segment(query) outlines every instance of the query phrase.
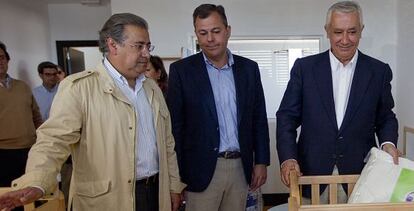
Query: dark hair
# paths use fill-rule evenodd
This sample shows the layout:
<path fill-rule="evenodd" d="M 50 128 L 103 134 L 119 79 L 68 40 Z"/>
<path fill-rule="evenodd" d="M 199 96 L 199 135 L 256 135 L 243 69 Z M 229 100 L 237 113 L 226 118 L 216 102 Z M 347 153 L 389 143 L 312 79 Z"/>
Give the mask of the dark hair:
<path fill-rule="evenodd" d="M 160 82 L 163 82 L 168 80 L 168 75 L 167 75 L 165 67 L 161 58 L 158 56 L 151 55 L 150 60 L 151 63 L 156 71 L 161 71 L 161 73 L 160 78 L 156 81 Z"/>
<path fill-rule="evenodd" d="M 41 62 L 38 66 L 38 72 L 39 74 L 43 74 L 43 70 L 46 68 L 51 68 L 56 69 L 57 72 L 57 65 L 54 64 L 54 63 L 47 61 L 43 61 L 45 62 Z"/>
<path fill-rule="evenodd" d="M 194 11 L 193 16 L 193 24 L 195 27 L 195 23 L 197 18 L 204 19 L 209 17 L 213 12 L 217 12 L 220 16 L 222 20 L 224 25 L 227 27 L 228 25 L 227 18 L 226 16 L 224 7 L 220 5 L 208 4 L 201 4 L 201 5 L 197 7 Z"/>
<path fill-rule="evenodd" d="M 148 30 L 148 25 L 146 21 L 142 18 L 133 14 L 129 13 L 118 13 L 120 14 L 115 14 L 110 17 L 105 23 L 102 28 L 99 32 L 99 50 L 104 54 L 108 52 L 108 47 L 106 42 L 108 38 L 112 38 L 114 40 L 118 43 L 122 43 L 126 38 L 124 35 L 124 30 L 126 25 L 132 25 Z"/>
<path fill-rule="evenodd" d="M 7 49 L 6 45 L 2 42 L 0 40 L 0 49 L 2 49 L 4 51 L 7 61 L 11 60 L 10 59 L 10 57 L 7 51 Z"/>

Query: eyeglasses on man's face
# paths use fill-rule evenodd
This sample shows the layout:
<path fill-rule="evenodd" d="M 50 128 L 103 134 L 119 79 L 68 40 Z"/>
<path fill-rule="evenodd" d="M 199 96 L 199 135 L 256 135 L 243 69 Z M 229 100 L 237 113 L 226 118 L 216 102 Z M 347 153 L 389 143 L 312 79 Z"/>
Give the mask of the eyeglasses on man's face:
<path fill-rule="evenodd" d="M 131 47 L 135 49 L 139 52 L 141 52 L 145 49 L 149 51 L 147 52 L 152 52 L 154 50 L 155 46 L 150 44 L 145 44 L 141 43 L 135 44 L 125 43 L 127 44 Z"/>

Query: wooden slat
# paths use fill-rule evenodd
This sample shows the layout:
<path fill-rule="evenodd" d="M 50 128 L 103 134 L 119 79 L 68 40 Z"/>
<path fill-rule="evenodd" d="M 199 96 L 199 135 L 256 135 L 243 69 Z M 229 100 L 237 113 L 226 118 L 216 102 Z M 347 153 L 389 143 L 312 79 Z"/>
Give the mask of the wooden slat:
<path fill-rule="evenodd" d="M 414 134 L 414 128 L 409 127 L 405 126 L 404 125 L 403 134 L 403 155 L 406 155 L 407 151 L 407 133 L 409 133 Z"/>
<path fill-rule="evenodd" d="M 317 184 L 312 184 L 311 187 L 311 195 L 312 205 L 316 205 L 320 204 L 320 186 Z"/>
<path fill-rule="evenodd" d="M 297 200 L 297 204 L 301 204 L 300 202 L 302 194 L 303 193 L 299 192 L 298 176 L 297 177 L 296 171 L 290 171 L 290 196 L 293 197 Z"/>
<path fill-rule="evenodd" d="M 347 204 L 325 205 L 304 205 L 300 206 L 298 210 L 303 211 L 413 211 L 414 209 L 414 203 L 366 203 L 362 204 Z"/>
<path fill-rule="evenodd" d="M 337 204 L 337 184 L 330 184 L 329 187 L 329 204 Z"/>
<path fill-rule="evenodd" d="M 349 198 L 354 188 L 355 184 L 351 183 L 348 183 L 347 188 L 348 186 L 348 198 Z"/>
<path fill-rule="evenodd" d="M 356 183 L 359 177 L 359 175 L 327 175 L 329 176 L 323 175 L 325 176 L 302 176 L 298 178 L 298 179 L 299 184 L 329 184 L 348 183 Z"/>

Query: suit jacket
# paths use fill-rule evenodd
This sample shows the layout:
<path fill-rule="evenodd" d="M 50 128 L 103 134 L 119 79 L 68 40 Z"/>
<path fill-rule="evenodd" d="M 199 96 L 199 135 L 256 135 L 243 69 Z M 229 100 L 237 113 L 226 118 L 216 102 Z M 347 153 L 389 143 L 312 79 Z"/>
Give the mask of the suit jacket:
<path fill-rule="evenodd" d="M 388 140 L 396 144 L 398 136 L 398 125 L 395 115 L 392 110 L 394 103 L 391 92 L 392 73 L 389 65 L 363 54 L 359 52 L 358 58 L 352 82 L 350 94 L 345 115 L 341 126 L 338 130 L 336 119 L 329 52 L 327 51 L 320 54 L 299 59 L 295 63 L 291 71 L 291 78 L 289 82 L 277 114 L 277 149 L 280 162 L 293 158 L 297 160 L 304 175 L 328 175 L 332 173 L 334 165 L 336 164 L 340 174 L 359 174 L 364 166 L 363 160 L 371 148 L 376 146 L 375 133 L 380 144 Z M 301 125 L 301 130 L 298 142 L 296 142 L 296 129 Z"/>
<path fill-rule="evenodd" d="M 106 71 L 101 63 L 96 70 L 85 71 L 69 76 L 61 82 L 53 103 L 49 118 L 37 131 L 37 141 L 30 151 L 26 169 L 26 174 L 13 182 L 16 187 L 37 186 L 42 187 L 49 195 L 56 186 L 56 177 L 70 152 L 73 160 L 73 170 L 69 197 L 69 201 L 73 201 L 73 210 L 116 210 L 135 211 L 135 181 L 136 167 L 135 163 L 136 125 L 134 108 Z M 143 86 L 152 109 L 156 132 L 159 163 L 159 211 L 171 211 L 170 192 L 180 193 L 185 186 L 180 181 L 170 121 L 169 113 L 162 94 L 156 83 L 151 80 L 144 80 Z"/>
<path fill-rule="evenodd" d="M 182 181 L 187 184 L 188 191 L 200 192 L 207 188 L 212 178 L 215 168 L 219 151 L 220 137 L 218 120 L 213 93 L 203 55 L 199 53 L 171 64 L 170 69 L 168 97 L 167 101 L 171 114 L 173 134 L 176 142 L 176 150 Z M 238 139 L 246 181 L 250 184 L 253 164 L 269 164 L 269 140 L 268 127 L 263 90 L 257 63 L 245 58 L 234 55 L 233 71 L 236 93 Z"/>

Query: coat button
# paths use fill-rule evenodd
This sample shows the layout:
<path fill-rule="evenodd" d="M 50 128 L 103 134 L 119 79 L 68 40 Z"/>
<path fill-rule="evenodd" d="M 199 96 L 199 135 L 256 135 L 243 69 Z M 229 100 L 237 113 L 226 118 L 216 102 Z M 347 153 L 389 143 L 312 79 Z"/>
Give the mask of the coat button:
<path fill-rule="evenodd" d="M 129 129 L 132 130 L 133 129 L 130 125 Z"/>
<path fill-rule="evenodd" d="M 128 180 L 128 183 L 131 183 L 132 181 L 133 180 Z"/>

